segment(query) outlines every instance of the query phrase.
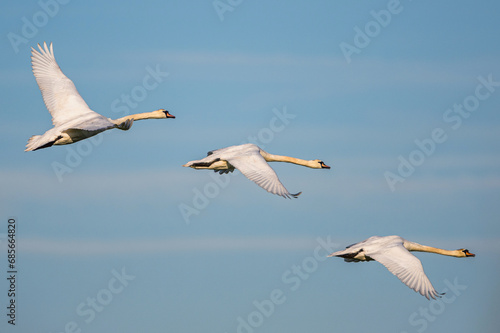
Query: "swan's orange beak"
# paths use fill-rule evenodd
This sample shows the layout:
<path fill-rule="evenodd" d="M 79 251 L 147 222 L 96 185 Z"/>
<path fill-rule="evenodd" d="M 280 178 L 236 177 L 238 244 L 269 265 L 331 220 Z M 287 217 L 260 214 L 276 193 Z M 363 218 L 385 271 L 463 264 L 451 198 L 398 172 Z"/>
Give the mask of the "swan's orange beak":
<path fill-rule="evenodd" d="M 326 169 L 330 169 L 331 167 L 327 165 L 324 163 L 323 164 L 322 162 L 321 167 Z"/>
<path fill-rule="evenodd" d="M 470 253 L 468 250 L 464 250 L 464 252 L 467 258 L 468 257 L 475 257 L 475 254 Z"/>
<path fill-rule="evenodd" d="M 175 116 L 171 115 L 168 111 L 164 111 L 164 112 L 166 116 L 166 118 L 174 118 L 175 120 Z"/>

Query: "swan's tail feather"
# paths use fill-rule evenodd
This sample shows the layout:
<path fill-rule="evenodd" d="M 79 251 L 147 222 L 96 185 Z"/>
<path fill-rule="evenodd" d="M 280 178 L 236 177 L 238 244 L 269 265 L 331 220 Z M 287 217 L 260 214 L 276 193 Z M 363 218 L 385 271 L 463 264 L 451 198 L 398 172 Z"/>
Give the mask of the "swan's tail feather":
<path fill-rule="evenodd" d="M 34 151 L 40 149 L 47 148 L 53 146 L 57 140 L 58 140 L 63 137 L 62 136 L 58 136 L 54 138 L 54 139 L 47 142 L 46 140 L 41 140 L 42 136 L 40 135 L 33 135 L 28 141 L 25 151 Z"/>
<path fill-rule="evenodd" d="M 213 163 L 221 161 L 220 160 L 220 158 L 216 158 L 216 159 L 206 162 L 202 160 L 196 161 L 191 161 L 183 165 L 183 167 L 202 168 L 209 168 Z"/>
<path fill-rule="evenodd" d="M 26 145 L 26 147 L 25 151 L 32 151 L 36 149 L 37 147 L 37 143 L 41 135 L 35 135 L 30 137 Z"/>
<path fill-rule="evenodd" d="M 363 249 L 361 249 L 355 252 L 346 252 L 346 250 L 342 250 L 334 252 L 327 256 L 328 257 L 339 257 L 343 258 L 345 262 L 360 262 L 361 260 L 356 258 L 356 257 L 359 253 L 363 251 Z"/>

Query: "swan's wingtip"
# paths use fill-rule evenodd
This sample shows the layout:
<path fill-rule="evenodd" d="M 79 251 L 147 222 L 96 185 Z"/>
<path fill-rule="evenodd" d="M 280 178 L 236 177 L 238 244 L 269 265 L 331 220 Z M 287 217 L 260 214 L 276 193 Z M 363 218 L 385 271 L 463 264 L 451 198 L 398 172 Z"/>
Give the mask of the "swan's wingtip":
<path fill-rule="evenodd" d="M 303 192 L 301 192 L 294 194 L 290 193 L 286 192 L 288 193 L 278 194 L 280 195 L 286 199 L 296 198 Z"/>
<path fill-rule="evenodd" d="M 434 291 L 427 294 L 425 294 L 422 292 L 420 293 L 424 296 L 425 296 L 430 302 L 431 298 L 434 300 L 441 298 L 447 293 L 440 293 L 436 291 Z"/>

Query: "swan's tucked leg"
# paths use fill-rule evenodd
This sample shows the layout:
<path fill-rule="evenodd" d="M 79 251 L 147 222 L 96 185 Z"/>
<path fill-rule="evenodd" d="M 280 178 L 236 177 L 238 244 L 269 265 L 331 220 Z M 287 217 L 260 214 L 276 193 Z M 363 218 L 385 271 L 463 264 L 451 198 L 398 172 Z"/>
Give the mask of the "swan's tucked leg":
<path fill-rule="evenodd" d="M 133 119 L 127 119 L 121 123 L 116 125 L 118 129 L 123 130 L 125 131 L 130 129 L 133 123 Z"/>
<path fill-rule="evenodd" d="M 231 172 L 231 173 L 235 170 L 233 166 L 232 168 L 224 169 L 217 169 L 213 171 L 216 172 L 217 172 L 222 175 L 223 174 L 227 174 Z"/>

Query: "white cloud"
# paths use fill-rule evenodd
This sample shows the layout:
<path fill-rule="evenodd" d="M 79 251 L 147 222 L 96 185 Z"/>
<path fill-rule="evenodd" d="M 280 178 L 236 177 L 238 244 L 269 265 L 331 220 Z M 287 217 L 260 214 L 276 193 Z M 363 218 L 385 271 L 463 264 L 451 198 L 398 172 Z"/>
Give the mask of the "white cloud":
<path fill-rule="evenodd" d="M 318 244 L 314 238 L 303 238 L 293 237 L 289 238 L 257 237 L 207 237 L 205 238 L 189 238 L 155 239 L 98 240 L 92 239 L 70 240 L 39 238 L 20 238 L 18 241 L 23 253 L 67 256 L 84 255 L 118 255 L 149 254 L 175 254 L 193 252 L 234 251 L 285 251 L 314 249 Z"/>
<path fill-rule="evenodd" d="M 247 73 L 241 79 L 247 80 L 253 77 L 252 72 L 258 71 L 260 79 L 272 82 L 279 78 L 274 75 L 278 72 L 284 74 L 287 81 L 290 77 L 300 80 L 313 74 L 328 81 L 330 90 L 336 88 L 343 88 L 354 83 L 357 88 L 375 88 L 380 89 L 382 85 L 423 84 L 434 86 L 444 84 L 454 86 L 462 84 L 468 84 L 478 76 L 500 70 L 497 59 L 481 59 L 479 69 L 477 65 L 477 59 L 456 61 L 448 61 L 444 63 L 439 61 L 425 62 L 414 60 L 396 60 L 387 58 L 360 58 L 353 64 L 348 65 L 343 57 L 331 55 L 314 55 L 246 53 L 197 50 L 193 51 L 150 51 L 134 53 L 130 52 L 125 55 L 127 61 L 135 62 L 139 59 L 164 64 L 169 67 L 183 69 L 175 71 L 180 75 L 189 74 L 190 78 L 211 72 L 220 74 L 210 76 L 210 80 L 219 80 L 223 75 L 222 68 L 230 69 L 234 77 Z M 204 68 L 214 70 L 206 72 Z"/>
<path fill-rule="evenodd" d="M 224 251 L 257 252 L 295 251 L 308 250 L 312 251 L 319 245 L 315 237 L 240 237 L 228 236 L 226 237 L 166 238 L 105 240 L 91 239 L 68 240 L 43 238 L 19 238 L 18 243 L 24 254 L 34 254 L 58 256 L 87 256 L 110 255 L 159 254 L 199 253 Z M 461 247 L 466 247 L 472 252 L 478 255 L 482 253 L 500 253 L 500 239 L 492 238 L 487 239 L 473 238 L 445 239 L 434 238 L 430 239 L 421 239 L 416 242 L 446 249 L 453 249 Z M 339 249 L 357 241 L 352 239 L 332 239 Z"/>

